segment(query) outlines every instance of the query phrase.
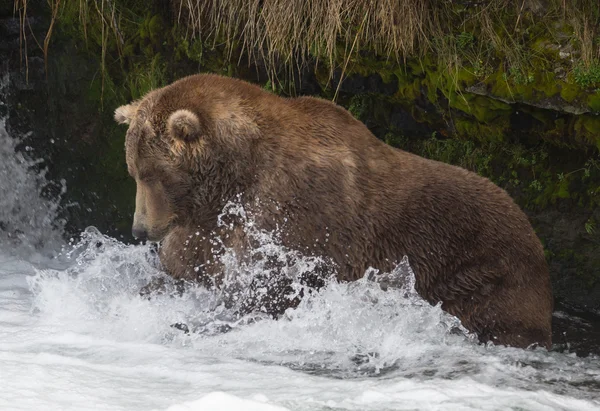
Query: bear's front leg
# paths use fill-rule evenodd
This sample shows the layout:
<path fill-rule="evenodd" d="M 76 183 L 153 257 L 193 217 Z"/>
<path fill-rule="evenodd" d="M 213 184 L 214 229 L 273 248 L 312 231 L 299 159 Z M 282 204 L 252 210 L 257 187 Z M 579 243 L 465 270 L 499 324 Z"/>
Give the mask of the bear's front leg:
<path fill-rule="evenodd" d="M 209 288 L 221 282 L 223 269 L 220 259 L 225 246 L 215 232 L 193 227 L 176 227 L 163 240 L 159 249 L 159 258 L 162 267 L 168 275 L 177 280 L 184 280 L 192 283 L 204 285 Z"/>

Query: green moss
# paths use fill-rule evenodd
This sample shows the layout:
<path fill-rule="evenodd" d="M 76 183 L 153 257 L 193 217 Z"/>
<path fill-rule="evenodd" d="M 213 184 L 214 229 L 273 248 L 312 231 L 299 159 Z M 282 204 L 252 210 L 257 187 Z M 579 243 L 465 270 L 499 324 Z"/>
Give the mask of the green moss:
<path fill-rule="evenodd" d="M 493 74 L 489 76 L 485 83 L 490 86 L 490 90 L 492 95 L 503 99 L 510 100 L 515 100 L 519 93 L 516 89 L 516 87 L 509 82 L 507 74 L 504 71 L 503 67 L 499 67 Z M 532 95 L 532 91 L 528 94 Z"/>
<path fill-rule="evenodd" d="M 563 178 L 558 185 L 556 192 L 556 197 L 559 198 L 563 199 L 570 198 L 571 196 L 569 190 L 569 183 L 568 179 L 564 178 Z"/>
<path fill-rule="evenodd" d="M 503 99 L 526 102 L 534 102 L 555 96 L 564 91 L 569 98 L 570 89 L 561 88 L 553 73 L 546 73 L 542 70 L 535 72 L 523 73 L 520 71 L 511 70 L 507 73 L 501 67 L 498 70 L 487 78 L 486 82 L 491 88 L 492 95 Z"/>
<path fill-rule="evenodd" d="M 547 73 L 545 60 L 536 57 L 537 70 L 533 65 L 527 70 L 514 67 L 505 71 L 504 64 L 497 66 L 496 72 L 491 72 L 482 80 L 494 98 L 469 93 L 464 90 L 479 81 L 472 67 L 463 66 L 455 70 L 450 70 L 445 66 L 440 66 L 432 56 L 407 60 L 406 64 L 399 67 L 364 55 L 353 60 L 349 72 L 361 75 L 371 75 L 375 73 L 388 80 L 390 75 L 394 75 L 398 81 L 398 88 L 391 101 L 406 107 L 418 121 L 433 123 L 439 120 L 440 112 L 452 118 L 453 131 L 462 138 L 503 140 L 507 132 L 511 127 L 510 123 L 515 107 L 500 100 L 520 102 L 541 102 L 558 96 L 570 103 L 579 99 L 583 92 L 576 84 L 569 84 L 557 79 L 554 73 Z M 541 109 L 529 109 L 525 106 L 518 109 L 525 111 L 539 122 L 540 137 L 557 144 L 569 145 L 564 136 L 573 132 L 562 117 L 557 119 L 555 113 Z M 588 144 L 597 139 L 591 137 L 589 129 L 595 127 L 586 120 L 579 125 L 579 130 L 586 130 L 579 140 L 571 142 L 571 146 L 582 142 Z M 438 118 L 430 110 L 426 111 L 415 109 L 414 102 L 424 96 L 436 109 Z M 364 119 L 368 114 L 356 100 L 350 104 L 351 111 L 359 118 Z M 372 105 L 368 110 L 376 110 L 379 114 L 370 117 L 385 117 L 384 111 Z M 600 99 L 589 96 L 588 101 L 596 107 L 600 104 Z M 454 116 L 447 109 L 457 110 L 466 116 Z M 551 104 L 557 104 L 555 99 Z"/>
<path fill-rule="evenodd" d="M 587 103 L 591 110 L 596 113 L 600 113 L 600 91 L 596 91 L 595 93 L 589 95 L 587 101 Z"/>
<path fill-rule="evenodd" d="M 552 42 L 548 38 L 544 37 L 539 37 L 532 43 L 531 47 L 535 52 L 543 54 L 550 54 L 554 57 L 558 57 L 558 50 L 552 52 Z"/>
<path fill-rule="evenodd" d="M 161 16 L 159 15 L 155 15 L 150 18 L 148 25 L 148 33 L 151 40 L 154 44 L 162 44 L 162 38 L 164 38 L 164 34 L 165 26 Z"/>
<path fill-rule="evenodd" d="M 455 80 L 458 85 L 463 89 L 475 83 L 477 78 L 476 70 L 465 68 L 464 67 L 455 71 Z"/>
<path fill-rule="evenodd" d="M 419 78 L 404 72 L 397 72 L 396 77 L 398 81 L 398 90 L 395 95 L 396 98 L 407 101 L 412 102 L 421 96 L 421 81 Z"/>
<path fill-rule="evenodd" d="M 373 54 L 355 55 L 350 57 L 348 61 L 340 57 L 345 55 L 345 51 L 341 49 L 338 52 L 339 59 L 338 63 L 340 67 L 346 67 L 346 75 L 357 74 L 366 77 L 375 74 L 379 75 L 385 83 L 390 83 L 396 75 L 397 68 L 393 62 L 387 59 L 379 57 Z"/>
<path fill-rule="evenodd" d="M 536 92 L 536 97 L 541 98 L 548 98 L 559 94 L 561 90 L 555 77 L 554 73 L 550 73 L 539 71 L 534 74 L 534 80 L 532 86 Z"/>
<path fill-rule="evenodd" d="M 581 91 L 581 89 L 576 85 L 574 84 L 564 83 L 561 85 L 561 89 L 560 94 L 562 99 L 568 102 L 572 102 L 580 95 Z"/>
<path fill-rule="evenodd" d="M 590 144 L 596 146 L 600 151 L 600 116 L 594 115 L 580 115 L 574 122 L 574 129 L 578 136 L 578 139 L 580 142 Z"/>
<path fill-rule="evenodd" d="M 468 139 L 492 141 L 503 141 L 506 130 L 503 125 L 493 125 L 481 123 L 475 120 L 457 117 L 454 120 L 455 131 L 459 137 Z"/>
<path fill-rule="evenodd" d="M 406 62 L 406 66 L 407 70 L 414 74 L 416 76 L 420 76 L 424 74 L 425 72 L 425 68 L 424 64 L 430 60 L 414 59 L 415 58 L 407 60 Z"/>
<path fill-rule="evenodd" d="M 471 115 L 475 117 L 480 123 L 489 124 L 501 118 L 508 120 L 512 107 L 505 103 L 495 99 L 483 96 L 470 94 L 471 93 L 451 93 L 449 101 L 449 106 Z"/>
<path fill-rule="evenodd" d="M 349 105 L 347 109 L 356 118 L 363 121 L 370 107 L 370 97 L 365 94 L 360 94 L 352 96 Z"/>
<path fill-rule="evenodd" d="M 140 39 L 145 46 L 150 46 L 154 49 L 160 48 L 165 38 L 165 24 L 162 18 L 158 13 L 154 15 L 146 15 L 146 16 L 139 26 L 138 33 Z"/>
<path fill-rule="evenodd" d="M 438 93 L 446 95 L 452 91 L 457 89 L 456 77 L 452 78 L 452 74 L 439 67 L 431 57 L 427 56 L 418 60 L 412 59 L 406 63 L 407 74 L 403 74 L 404 78 L 413 83 L 412 88 L 416 87 L 423 88 L 429 101 L 435 104 L 438 100 Z M 419 79 L 419 83 L 414 85 L 415 79 Z"/>
<path fill-rule="evenodd" d="M 186 58 L 198 63 L 201 62 L 204 55 L 204 46 L 201 40 L 198 39 L 192 40 L 186 38 L 182 38 L 181 41 L 177 42 L 177 46 L 175 51 L 176 55 L 176 60 L 180 61 Z"/>
<path fill-rule="evenodd" d="M 399 133 L 389 132 L 388 132 L 383 136 L 382 140 L 387 144 L 397 148 L 405 148 L 409 145 L 408 140 L 405 136 Z"/>
<path fill-rule="evenodd" d="M 581 117 L 583 121 L 583 126 L 587 132 L 588 131 L 591 134 L 593 134 L 600 138 L 600 117 L 598 116 L 585 115 Z"/>

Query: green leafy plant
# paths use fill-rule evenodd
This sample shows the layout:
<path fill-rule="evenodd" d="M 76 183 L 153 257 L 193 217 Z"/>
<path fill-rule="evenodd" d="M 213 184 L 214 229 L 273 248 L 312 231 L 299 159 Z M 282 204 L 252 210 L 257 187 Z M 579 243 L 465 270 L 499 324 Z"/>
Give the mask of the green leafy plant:
<path fill-rule="evenodd" d="M 589 235 L 593 235 L 595 233 L 596 229 L 596 223 L 594 219 L 592 218 L 591 218 L 587 220 L 584 226 L 585 230 Z"/>
<path fill-rule="evenodd" d="M 600 60 L 597 59 L 587 66 L 582 63 L 575 66 L 573 70 L 573 74 L 574 82 L 578 85 L 583 88 L 587 88 L 596 87 L 600 86 Z"/>
<path fill-rule="evenodd" d="M 456 36 L 456 43 L 457 47 L 459 50 L 463 50 L 467 49 L 471 47 L 475 44 L 475 37 L 473 33 L 467 32 L 462 32 Z"/>

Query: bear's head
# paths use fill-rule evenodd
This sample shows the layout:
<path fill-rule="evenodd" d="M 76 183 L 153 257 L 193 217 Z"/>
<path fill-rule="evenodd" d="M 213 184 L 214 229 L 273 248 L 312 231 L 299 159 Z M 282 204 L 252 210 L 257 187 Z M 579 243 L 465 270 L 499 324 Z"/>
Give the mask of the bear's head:
<path fill-rule="evenodd" d="M 239 191 L 247 168 L 252 142 L 258 134 L 258 128 L 243 105 L 243 98 L 235 93 L 227 93 L 212 81 L 221 77 L 200 75 L 183 79 L 161 89 L 152 91 L 141 99 L 115 109 L 115 120 L 119 123 L 129 125 L 125 144 L 128 172 L 136 180 L 136 206 L 132 231 L 134 237 L 159 242 L 173 227 L 193 224 L 197 226 L 202 225 L 204 220 L 214 220 L 226 201 Z"/>

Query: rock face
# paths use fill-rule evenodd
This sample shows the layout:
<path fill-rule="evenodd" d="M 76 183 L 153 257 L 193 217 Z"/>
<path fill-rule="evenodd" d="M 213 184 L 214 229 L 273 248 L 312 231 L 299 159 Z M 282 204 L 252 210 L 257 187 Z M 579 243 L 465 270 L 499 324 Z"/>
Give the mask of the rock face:
<path fill-rule="evenodd" d="M 86 40 L 77 9 L 65 8 L 55 27 L 46 63 L 30 32 L 27 37 L 27 63 L 22 56 L 19 43 L 19 19 L 13 16 L 12 8 L 0 8 L 0 53 L 9 58 L 1 69 L 10 71 L 9 128 L 22 134 L 29 133 L 21 145 L 33 147 L 32 156 L 44 158 L 49 178 L 58 183 L 47 192 L 53 196 L 65 179 L 68 190 L 62 202 L 69 235 L 91 224 L 113 235 L 128 237 L 132 220 L 134 183 L 127 175 L 123 153 L 123 135 L 110 118 L 115 107 L 192 72 L 215 72 L 254 81 L 280 93 L 311 94 L 335 99 L 365 123 L 376 136 L 392 145 L 430 158 L 462 166 L 487 177 L 507 190 L 528 215 L 545 248 L 557 300 L 564 304 L 589 310 L 600 310 L 600 210 L 600 91 L 600 63 L 581 54 L 571 39 L 577 28 L 558 20 L 552 25 L 520 27 L 522 46 L 529 54 L 528 64 L 515 65 L 509 57 L 493 55 L 482 63 L 471 57 L 480 48 L 479 33 L 467 26 L 444 40 L 455 45 L 463 64 L 450 71 L 433 54 L 400 62 L 376 56 L 371 50 L 362 50 L 346 62 L 320 58 L 321 65 L 305 67 L 300 75 L 282 70 L 278 81 L 273 81 L 261 60 L 252 64 L 235 52 L 231 57 L 211 40 L 205 43 L 185 37 L 185 29 L 178 30 L 177 19 L 162 2 L 150 2 L 142 6 L 116 1 L 110 3 L 120 11 L 129 6 L 137 21 L 119 20 L 118 35 L 102 41 L 101 19 L 91 14 L 86 26 Z M 39 42 L 45 37 L 50 18 L 46 4 L 28 10 L 31 28 Z M 525 4 L 522 22 L 529 14 L 540 20 L 551 2 L 532 1 Z M 474 2 L 455 2 L 461 13 L 471 13 Z"/>

